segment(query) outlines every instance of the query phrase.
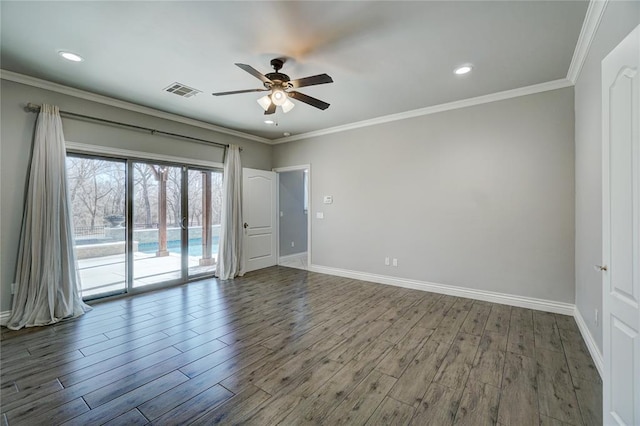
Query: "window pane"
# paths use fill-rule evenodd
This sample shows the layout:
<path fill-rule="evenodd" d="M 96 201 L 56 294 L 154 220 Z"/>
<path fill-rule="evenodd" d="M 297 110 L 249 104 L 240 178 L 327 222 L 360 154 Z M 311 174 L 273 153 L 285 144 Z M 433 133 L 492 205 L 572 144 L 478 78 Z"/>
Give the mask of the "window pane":
<path fill-rule="evenodd" d="M 213 171 L 188 170 L 188 198 L 189 202 L 188 231 L 189 238 L 188 251 L 189 275 L 195 275 L 214 272 L 216 266 L 220 228 L 222 204 L 222 172 Z"/>
<path fill-rule="evenodd" d="M 181 279 L 181 167 L 171 167 L 163 165 L 135 162 L 133 166 L 133 221 L 134 225 L 133 234 L 133 250 L 134 254 L 133 277 L 133 287 L 136 288 L 161 282 Z"/>
<path fill-rule="evenodd" d="M 118 161 L 68 155 L 66 162 L 74 224 L 75 246 L 79 273 L 81 280 L 81 297 L 90 298 L 110 293 L 124 292 L 126 288 L 126 233 L 125 210 L 126 166 L 124 162 Z"/>

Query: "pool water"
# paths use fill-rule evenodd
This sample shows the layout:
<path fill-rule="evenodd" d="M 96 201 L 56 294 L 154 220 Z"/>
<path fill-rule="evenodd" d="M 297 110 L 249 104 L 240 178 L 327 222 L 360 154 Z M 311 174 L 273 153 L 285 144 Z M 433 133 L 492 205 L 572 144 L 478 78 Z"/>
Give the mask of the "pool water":
<path fill-rule="evenodd" d="M 188 243 L 189 256 L 202 257 L 202 238 L 197 238 L 195 239 L 190 239 Z M 159 246 L 158 242 L 138 243 L 138 251 L 145 253 L 153 253 L 157 252 Z M 181 253 L 181 244 L 180 240 L 167 241 L 167 249 L 172 253 Z M 218 242 L 219 238 L 217 236 L 212 238 L 212 254 L 217 254 L 218 250 Z"/>

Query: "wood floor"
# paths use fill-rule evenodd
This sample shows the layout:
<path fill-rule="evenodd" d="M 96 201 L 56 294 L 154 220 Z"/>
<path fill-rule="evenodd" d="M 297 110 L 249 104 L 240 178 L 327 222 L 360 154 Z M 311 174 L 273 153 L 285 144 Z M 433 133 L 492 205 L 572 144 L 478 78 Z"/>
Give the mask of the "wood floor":
<path fill-rule="evenodd" d="M 272 267 L 226 283 L 208 280 L 147 294 L 95 304 L 94 310 L 82 317 L 52 326 L 16 331 L 1 330 L 1 411 L 4 425 L 92 425 L 275 424 L 374 425 L 411 424 L 590 425 L 601 424 L 601 381 L 572 317 L 329 276 L 285 267 Z"/>

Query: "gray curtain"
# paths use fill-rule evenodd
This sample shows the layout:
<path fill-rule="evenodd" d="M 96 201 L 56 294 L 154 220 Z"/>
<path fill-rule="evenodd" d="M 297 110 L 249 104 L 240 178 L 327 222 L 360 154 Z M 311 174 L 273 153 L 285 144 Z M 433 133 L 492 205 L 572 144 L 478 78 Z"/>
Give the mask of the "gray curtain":
<path fill-rule="evenodd" d="M 216 276 L 224 280 L 230 279 L 244 274 L 243 265 L 243 249 L 242 192 L 242 168 L 239 146 L 231 145 L 228 149 L 224 165 L 223 188 L 223 197 L 218 259 L 216 270 Z"/>
<path fill-rule="evenodd" d="M 73 241 L 72 213 L 68 189 L 65 163 L 66 151 L 61 119 L 57 107 L 43 104 L 37 120 L 19 248 L 16 272 L 16 293 L 13 298 L 12 311 L 7 327 L 11 329 L 45 325 L 55 323 L 62 319 L 81 315 L 92 308 L 83 302 L 79 294 L 80 279 L 77 272 Z"/>

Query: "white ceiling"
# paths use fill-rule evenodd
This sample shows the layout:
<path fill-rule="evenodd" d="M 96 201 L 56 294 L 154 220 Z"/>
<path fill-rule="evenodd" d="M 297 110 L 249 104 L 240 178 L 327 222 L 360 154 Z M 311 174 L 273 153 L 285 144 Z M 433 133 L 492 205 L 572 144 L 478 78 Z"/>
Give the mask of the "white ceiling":
<path fill-rule="evenodd" d="M 271 139 L 281 138 L 286 131 L 294 135 L 454 101 L 565 78 L 588 5 L 587 1 L 462 1 L 316 2 L 270 1 L 248 2 L 59 2 L 1 1 L 1 68 Z M 281 70 L 293 79 L 323 73 L 329 74 L 335 83 L 297 89 L 332 104 L 325 112 L 295 101 L 297 107 L 287 114 L 276 112 L 277 127 L 265 125 L 263 111 L 256 101 L 263 94 L 253 93 L 221 97 L 211 96 L 211 92 L 257 88 L 263 83 L 235 66 L 236 62 L 248 64 L 263 73 L 270 72 L 269 59 L 282 56 L 291 58 Z M 162 90 L 176 81 L 203 91 L 193 98 L 182 98 Z M 72 64 L 58 56 L 58 50 L 68 50 L 82 55 L 86 61 Z M 456 77 L 452 69 L 464 63 L 474 64 L 473 73 Z"/>

